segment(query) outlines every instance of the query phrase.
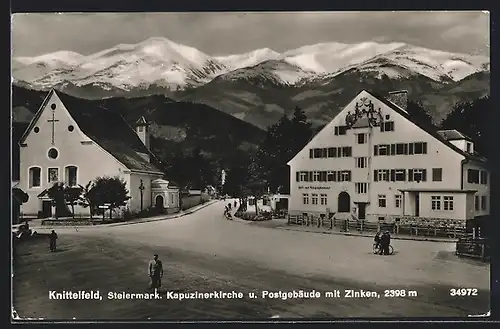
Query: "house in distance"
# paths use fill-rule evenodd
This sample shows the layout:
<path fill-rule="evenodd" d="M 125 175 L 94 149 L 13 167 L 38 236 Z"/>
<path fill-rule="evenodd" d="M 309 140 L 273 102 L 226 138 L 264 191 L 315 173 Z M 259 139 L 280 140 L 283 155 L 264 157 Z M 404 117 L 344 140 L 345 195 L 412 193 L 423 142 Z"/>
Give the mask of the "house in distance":
<path fill-rule="evenodd" d="M 339 114 L 316 135 L 288 164 L 291 170 L 291 181 L 289 213 L 293 215 L 306 215 L 329 216 L 334 213 L 335 218 L 390 222 L 403 219 L 450 220 L 464 224 L 467 220 L 489 214 L 489 202 L 490 196 L 489 179 L 490 173 L 486 165 L 486 159 L 475 154 L 474 143 L 468 137 L 455 130 L 437 131 L 412 121 L 407 110 L 407 91 L 392 92 L 386 98 L 367 91 L 361 91 Z"/>
<path fill-rule="evenodd" d="M 52 89 L 45 98 L 20 140 L 20 177 L 18 186 L 29 195 L 28 201 L 22 205 L 22 216 L 36 216 L 44 218 L 53 216 L 54 211 L 51 200 L 47 197 L 47 189 L 57 182 L 64 182 L 66 186 L 84 186 L 98 177 L 120 177 L 125 181 L 131 197 L 126 208 L 136 212 L 153 206 L 164 212 L 175 212 L 179 210 L 179 189 L 163 179 L 164 174 L 156 167 L 157 160 L 149 148 L 149 131 L 147 121 L 142 117 L 137 121 L 135 131 L 118 112 L 97 106 L 88 101 L 57 92 Z M 89 210 L 76 205 L 75 214 L 89 215 Z"/>

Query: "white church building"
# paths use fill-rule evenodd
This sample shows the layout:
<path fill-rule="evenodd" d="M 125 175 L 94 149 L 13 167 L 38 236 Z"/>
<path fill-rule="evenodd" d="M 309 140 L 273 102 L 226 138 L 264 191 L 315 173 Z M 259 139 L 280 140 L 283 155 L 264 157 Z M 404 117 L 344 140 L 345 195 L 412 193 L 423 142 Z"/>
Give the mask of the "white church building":
<path fill-rule="evenodd" d="M 51 90 L 46 97 L 20 140 L 20 178 L 19 185 L 29 196 L 29 200 L 21 206 L 22 216 L 53 217 L 54 209 L 46 191 L 57 182 L 64 182 L 66 186 L 84 186 L 99 176 L 120 177 L 125 181 L 131 197 L 126 208 L 135 212 L 154 206 L 161 212 L 175 212 L 179 210 L 179 189 L 163 179 L 164 174 L 155 165 L 156 158 L 149 148 L 150 140 L 148 124 L 142 116 L 137 122 L 134 130 L 117 111 L 96 106 L 91 102 Z M 76 205 L 75 214 L 89 215 L 89 210 Z"/>
<path fill-rule="evenodd" d="M 476 154 L 472 140 L 456 130 L 436 131 L 411 121 L 407 108 L 407 91 L 392 92 L 385 98 L 366 91 L 361 91 L 345 108 L 312 139 L 288 164 L 291 170 L 289 212 L 293 215 L 329 215 L 335 213 L 336 218 L 342 217 L 370 221 L 391 221 L 409 217 L 427 219 L 447 219 L 464 221 L 489 214 L 490 186 L 490 175 L 485 159 Z"/>

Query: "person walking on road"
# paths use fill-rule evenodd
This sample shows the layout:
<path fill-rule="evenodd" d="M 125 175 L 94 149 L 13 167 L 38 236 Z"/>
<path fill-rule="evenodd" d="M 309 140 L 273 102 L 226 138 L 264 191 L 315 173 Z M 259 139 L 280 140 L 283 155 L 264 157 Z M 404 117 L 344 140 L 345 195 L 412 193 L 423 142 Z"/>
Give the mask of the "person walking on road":
<path fill-rule="evenodd" d="M 149 263 L 148 268 L 148 272 L 151 282 L 151 288 L 155 290 L 155 291 L 161 287 L 161 280 L 163 276 L 163 268 L 161 260 L 159 260 L 158 255 L 159 254 L 154 254 L 153 258 Z"/>
<path fill-rule="evenodd" d="M 56 251 L 57 243 L 57 239 L 58 237 L 55 231 L 53 229 L 52 231 L 49 235 L 49 247 L 51 252 L 55 252 Z"/>

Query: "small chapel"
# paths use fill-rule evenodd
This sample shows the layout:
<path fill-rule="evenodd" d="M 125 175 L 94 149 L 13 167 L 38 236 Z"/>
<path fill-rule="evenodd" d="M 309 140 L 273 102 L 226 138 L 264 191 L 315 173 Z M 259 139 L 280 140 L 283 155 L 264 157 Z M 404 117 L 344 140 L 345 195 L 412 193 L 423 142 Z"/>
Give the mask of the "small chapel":
<path fill-rule="evenodd" d="M 158 166 L 159 161 L 150 150 L 150 126 L 144 117 L 140 117 L 132 128 L 116 110 L 97 106 L 92 102 L 70 96 L 52 89 L 45 98 L 20 140 L 19 145 L 20 174 L 18 186 L 24 190 L 29 197 L 27 202 L 21 205 L 21 213 L 25 217 L 51 218 L 55 211 L 52 200 L 48 196 L 47 190 L 55 183 L 62 182 L 67 186 L 84 186 L 98 177 L 119 177 L 125 181 L 130 197 L 127 205 L 123 210 L 127 209 L 132 212 L 139 212 L 148 208 L 154 208 L 160 213 L 174 213 L 179 211 L 179 188 L 167 180 Z M 90 209 L 75 205 L 75 215 L 88 215 Z"/>

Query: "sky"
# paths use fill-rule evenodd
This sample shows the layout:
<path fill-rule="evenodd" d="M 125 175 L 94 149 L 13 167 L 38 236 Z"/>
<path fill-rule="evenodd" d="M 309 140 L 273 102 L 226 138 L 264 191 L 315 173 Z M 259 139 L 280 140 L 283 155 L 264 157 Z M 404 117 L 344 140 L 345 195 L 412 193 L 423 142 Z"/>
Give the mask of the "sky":
<path fill-rule="evenodd" d="M 258 13 L 230 12 L 203 13 L 199 12 L 171 13 L 38 13 L 18 14 L 12 15 L 12 46 L 13 56 L 35 56 L 62 50 L 75 51 L 85 56 L 123 43 L 134 44 L 152 37 L 164 37 L 176 42 L 190 46 L 212 56 L 242 53 L 261 48 L 269 48 L 281 52 L 307 45 L 323 42 L 357 43 L 371 41 L 383 43 L 401 42 L 432 49 L 461 53 L 489 55 L 490 31 L 490 16 L 488 12 L 469 12 L 284 12 L 280 13 L 262 12 Z"/>

